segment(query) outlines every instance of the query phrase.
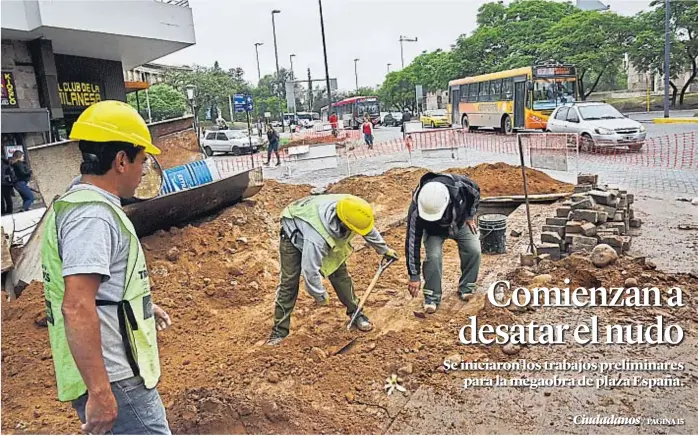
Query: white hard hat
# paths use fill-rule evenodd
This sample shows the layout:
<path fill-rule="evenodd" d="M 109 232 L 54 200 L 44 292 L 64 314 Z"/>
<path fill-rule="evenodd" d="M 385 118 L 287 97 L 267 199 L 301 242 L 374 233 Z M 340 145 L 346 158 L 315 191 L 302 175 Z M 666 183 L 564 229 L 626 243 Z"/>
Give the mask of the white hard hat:
<path fill-rule="evenodd" d="M 423 186 L 418 195 L 417 201 L 419 217 L 427 221 L 437 221 L 441 219 L 450 202 L 450 196 L 448 188 L 443 184 L 439 182 L 429 182 Z"/>

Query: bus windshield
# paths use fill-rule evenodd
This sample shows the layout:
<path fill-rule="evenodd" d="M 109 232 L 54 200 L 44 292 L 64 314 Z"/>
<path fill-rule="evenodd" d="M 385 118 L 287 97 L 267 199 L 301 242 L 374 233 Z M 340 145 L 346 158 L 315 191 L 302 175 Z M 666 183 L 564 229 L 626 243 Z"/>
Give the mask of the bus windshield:
<path fill-rule="evenodd" d="M 556 81 L 553 79 L 539 79 L 534 82 L 533 101 L 533 109 L 538 110 L 553 109 L 562 104 L 575 102 L 575 81 Z"/>
<path fill-rule="evenodd" d="M 366 113 L 370 115 L 379 115 L 379 106 L 378 102 L 361 102 L 357 104 L 358 115 L 361 117 Z"/>

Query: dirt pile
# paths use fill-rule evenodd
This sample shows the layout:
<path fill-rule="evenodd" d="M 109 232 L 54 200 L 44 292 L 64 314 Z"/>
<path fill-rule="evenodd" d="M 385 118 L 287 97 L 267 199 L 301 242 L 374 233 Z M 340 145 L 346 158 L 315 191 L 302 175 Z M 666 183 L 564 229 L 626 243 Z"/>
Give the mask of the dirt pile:
<path fill-rule="evenodd" d="M 177 166 L 204 159 L 204 157 L 198 148 L 196 137 L 194 130 L 187 130 L 155 139 L 154 144 L 161 149 L 162 153 L 157 156 L 158 161 L 163 169 L 171 168 Z"/>

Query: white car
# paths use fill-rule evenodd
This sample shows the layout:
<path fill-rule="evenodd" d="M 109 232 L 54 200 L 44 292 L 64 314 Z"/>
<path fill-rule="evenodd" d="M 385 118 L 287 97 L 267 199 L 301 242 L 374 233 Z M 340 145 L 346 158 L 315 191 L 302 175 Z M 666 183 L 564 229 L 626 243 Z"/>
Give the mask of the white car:
<path fill-rule="evenodd" d="M 217 152 L 226 154 L 231 153 L 234 155 L 247 154 L 251 154 L 257 152 L 260 147 L 260 139 L 256 136 L 252 136 L 251 141 L 246 131 L 238 130 L 227 130 L 223 131 L 207 131 L 202 142 L 202 145 L 207 155 L 210 156 Z"/>
<path fill-rule="evenodd" d="M 647 133 L 645 127 L 640 123 L 626 117 L 609 104 L 597 102 L 585 102 L 557 107 L 548 120 L 546 131 L 554 133 L 576 133 L 580 135 L 579 142 L 581 150 L 590 151 L 605 147 L 627 147 L 632 151 L 639 151 L 644 145 Z"/>

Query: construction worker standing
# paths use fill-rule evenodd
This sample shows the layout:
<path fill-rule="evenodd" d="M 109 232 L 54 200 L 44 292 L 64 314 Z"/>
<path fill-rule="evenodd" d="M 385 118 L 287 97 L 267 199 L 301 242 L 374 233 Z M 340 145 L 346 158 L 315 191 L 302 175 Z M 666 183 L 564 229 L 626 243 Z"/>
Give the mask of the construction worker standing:
<path fill-rule="evenodd" d="M 132 198 L 140 182 L 147 153 L 156 154 L 160 152 L 152 143 L 147 125 L 138 113 L 126 103 L 115 101 L 102 101 L 87 108 L 72 127 L 69 139 L 78 140 L 82 156 L 80 181 L 50 206 L 41 251 L 47 318 L 59 400 L 72 402 L 87 434 L 170 434 L 164 408 L 156 388 L 160 375 L 156 332 L 170 325 L 169 316 L 152 302 L 148 272 L 144 254 L 132 223 L 121 208 L 120 198 Z"/>
<path fill-rule="evenodd" d="M 379 255 L 397 259 L 397 253 L 388 247 L 380 234 L 374 227 L 374 215 L 370 204 L 358 197 L 346 194 L 308 196 L 292 203 L 283 210 L 281 215 L 280 250 L 280 264 L 281 274 L 275 302 L 274 323 L 268 345 L 276 345 L 290 333 L 290 318 L 298 296 L 300 276 L 303 275 L 306 289 L 319 305 L 324 306 L 328 304 L 329 296 L 322 283 L 323 276 L 329 279 L 339 299 L 346 308 L 347 315 L 351 317 L 357 309 L 357 303 L 354 292 L 352 280 L 347 271 L 346 261 L 353 251 L 350 243 L 355 234 L 363 236 L 367 243 L 373 247 Z M 355 324 L 360 331 L 371 331 L 372 325 L 366 316 L 362 313 L 357 316 Z"/>
<path fill-rule="evenodd" d="M 459 297 L 465 301 L 474 290 L 479 271 L 481 255 L 478 230 L 474 220 L 480 198 L 480 190 L 477 184 L 467 177 L 458 175 L 428 173 L 420 179 L 419 185 L 415 191 L 408 212 L 405 251 L 409 282 L 408 289 L 413 296 L 417 296 L 420 284 L 420 250 L 423 239 L 426 255 L 423 267 L 424 271 L 424 285 L 423 292 L 425 300 L 424 308 L 426 313 L 434 313 L 440 304 L 442 296 L 442 269 L 443 243 L 447 238 L 456 240 L 458 245 L 461 274 L 458 287 Z"/>

